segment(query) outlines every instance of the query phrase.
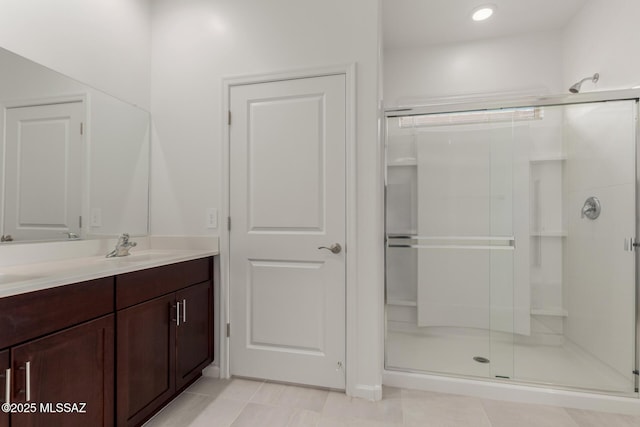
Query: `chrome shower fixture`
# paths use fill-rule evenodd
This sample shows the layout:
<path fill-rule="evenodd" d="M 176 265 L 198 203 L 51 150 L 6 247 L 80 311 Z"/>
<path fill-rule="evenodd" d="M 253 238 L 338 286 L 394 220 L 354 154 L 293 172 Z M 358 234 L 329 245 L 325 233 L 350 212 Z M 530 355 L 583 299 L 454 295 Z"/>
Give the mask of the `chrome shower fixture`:
<path fill-rule="evenodd" d="M 595 73 L 593 76 L 587 77 L 581 80 L 570 87 L 569 90 L 572 93 L 579 93 L 582 83 L 590 79 L 593 83 L 597 83 L 599 79 L 599 73 Z"/>

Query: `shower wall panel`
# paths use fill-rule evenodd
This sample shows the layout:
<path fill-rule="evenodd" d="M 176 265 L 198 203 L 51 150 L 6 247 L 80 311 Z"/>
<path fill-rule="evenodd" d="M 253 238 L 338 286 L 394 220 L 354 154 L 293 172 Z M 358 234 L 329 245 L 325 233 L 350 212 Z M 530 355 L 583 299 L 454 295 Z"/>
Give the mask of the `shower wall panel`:
<path fill-rule="evenodd" d="M 570 106 L 566 109 L 566 138 L 568 150 L 567 170 L 568 176 L 568 242 L 567 275 L 568 312 L 566 338 L 623 375 L 628 376 L 635 366 L 634 358 L 635 346 L 628 338 L 634 336 L 635 314 L 635 286 L 630 286 L 635 280 L 635 253 L 624 251 L 624 239 L 635 235 L 635 183 L 636 179 L 635 156 L 636 107 L 633 100 Z M 602 205 L 601 215 L 594 221 L 580 215 L 585 199 L 592 196 L 598 197 Z"/>

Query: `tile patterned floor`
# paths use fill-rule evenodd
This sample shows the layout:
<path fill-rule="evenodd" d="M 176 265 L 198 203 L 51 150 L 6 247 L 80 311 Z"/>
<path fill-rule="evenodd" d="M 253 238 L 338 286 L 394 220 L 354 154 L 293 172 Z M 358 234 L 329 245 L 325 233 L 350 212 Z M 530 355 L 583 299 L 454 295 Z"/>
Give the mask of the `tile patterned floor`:
<path fill-rule="evenodd" d="M 324 390 L 240 379 L 223 380 L 202 377 L 162 411 L 147 423 L 145 427 L 354 427 L 593 427 L 640 427 L 640 417 L 561 408 L 556 407 L 498 401 L 478 398 L 384 387 L 382 401 L 375 402 L 349 397 L 342 393 Z"/>

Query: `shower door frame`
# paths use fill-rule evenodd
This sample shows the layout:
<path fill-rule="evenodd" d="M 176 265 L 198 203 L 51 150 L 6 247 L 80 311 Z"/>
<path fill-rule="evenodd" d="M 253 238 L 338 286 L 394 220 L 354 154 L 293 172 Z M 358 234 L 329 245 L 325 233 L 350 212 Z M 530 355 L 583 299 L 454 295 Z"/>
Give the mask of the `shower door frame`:
<path fill-rule="evenodd" d="M 388 107 L 384 109 L 384 118 L 382 126 L 383 161 L 384 179 L 384 224 L 385 248 L 384 261 L 386 266 L 388 242 L 387 223 L 386 219 L 387 211 L 386 207 L 388 178 L 387 173 L 387 141 L 388 137 L 386 125 L 387 119 L 421 115 L 466 112 L 534 107 L 547 107 L 582 104 L 612 101 L 636 101 L 635 148 L 636 154 L 635 165 L 636 181 L 635 192 L 636 196 L 635 209 L 635 242 L 640 242 L 640 171 L 638 167 L 640 163 L 639 135 L 640 127 L 638 118 L 640 106 L 640 89 L 628 89 L 626 90 L 617 90 L 568 94 L 533 96 L 515 98 L 461 99 L 449 101 L 440 99 L 436 102 L 424 105 Z M 636 398 L 640 398 L 638 394 L 640 386 L 640 275 L 638 271 L 640 264 L 640 248 L 635 246 L 635 293 L 636 297 L 635 312 L 635 364 L 634 377 Z M 404 372 L 445 377 L 450 376 L 464 378 L 470 377 L 462 375 L 428 372 L 419 373 L 407 369 L 387 368 L 387 359 L 386 336 L 387 326 L 385 317 L 384 333 L 385 339 L 384 346 L 384 372 Z M 510 383 L 534 387 L 538 384 L 519 381 L 511 379 Z M 558 389 L 583 390 L 578 388 L 558 384 L 552 387 Z M 386 308 L 387 275 L 385 267 L 384 303 Z M 470 378 L 477 381 L 496 382 L 495 378 Z"/>

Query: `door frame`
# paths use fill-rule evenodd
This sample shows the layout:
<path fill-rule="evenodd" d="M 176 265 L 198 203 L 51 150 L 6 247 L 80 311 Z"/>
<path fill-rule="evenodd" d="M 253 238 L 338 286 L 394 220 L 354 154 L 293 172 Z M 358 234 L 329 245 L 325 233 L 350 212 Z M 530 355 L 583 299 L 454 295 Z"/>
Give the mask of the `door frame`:
<path fill-rule="evenodd" d="M 221 207 L 220 250 L 220 288 L 218 324 L 220 378 L 230 378 L 229 362 L 230 358 L 229 340 L 226 326 L 230 319 L 230 294 L 229 290 L 230 266 L 230 234 L 226 223 L 230 213 L 230 135 L 229 128 L 230 92 L 232 87 L 246 85 L 336 75 L 344 75 L 346 84 L 345 91 L 345 148 L 346 160 L 345 164 L 346 216 L 345 254 L 346 258 L 345 297 L 345 378 L 347 395 L 356 385 L 355 369 L 350 369 L 349 362 L 355 360 L 356 326 L 356 313 L 354 309 L 357 301 L 356 244 L 356 173 L 357 169 L 356 148 L 356 63 L 342 65 L 259 74 L 226 77 L 222 79 L 222 100 L 220 121 L 222 132 L 222 174 L 221 178 L 223 207 Z"/>

